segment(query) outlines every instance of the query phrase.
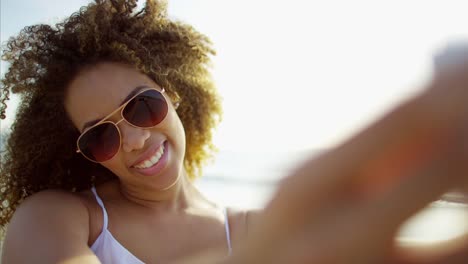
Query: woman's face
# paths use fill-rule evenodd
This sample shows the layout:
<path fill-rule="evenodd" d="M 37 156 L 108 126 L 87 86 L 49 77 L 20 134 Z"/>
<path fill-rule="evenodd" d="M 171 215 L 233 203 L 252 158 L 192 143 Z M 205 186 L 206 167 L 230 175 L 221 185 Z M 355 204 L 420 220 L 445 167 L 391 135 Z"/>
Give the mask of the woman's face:
<path fill-rule="evenodd" d="M 168 96 L 163 93 L 168 103 L 168 113 L 164 120 L 153 128 L 137 128 L 124 121 L 117 123 L 121 133 L 121 147 L 118 153 L 111 159 L 101 163 L 105 167 L 112 171 L 120 180 L 122 184 L 130 186 L 140 186 L 151 187 L 159 190 L 166 189 L 174 185 L 182 172 L 185 149 L 185 133 L 181 122 Z M 144 86 L 154 88 L 161 91 L 160 87 L 145 75 L 128 66 L 114 63 L 100 63 L 79 73 L 69 85 L 65 99 L 65 107 L 72 121 L 79 131 L 83 132 L 87 124 L 93 121 L 100 120 L 116 110 L 139 87 Z M 106 120 L 113 122 L 119 122 L 122 118 L 119 110 Z"/>

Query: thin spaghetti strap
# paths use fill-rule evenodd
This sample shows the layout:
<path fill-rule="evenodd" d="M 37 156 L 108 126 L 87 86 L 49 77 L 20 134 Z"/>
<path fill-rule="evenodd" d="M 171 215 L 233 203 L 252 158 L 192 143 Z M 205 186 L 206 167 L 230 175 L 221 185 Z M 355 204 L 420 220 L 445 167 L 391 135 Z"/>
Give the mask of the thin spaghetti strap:
<path fill-rule="evenodd" d="M 227 212 L 227 208 L 224 208 L 225 222 L 225 229 L 227 242 L 228 248 L 228 254 L 231 255 L 232 251 L 232 247 L 231 243 L 230 232 L 228 216 Z"/>
<path fill-rule="evenodd" d="M 93 186 L 91 190 L 95 196 L 97 202 L 102 209 L 103 213 L 103 230 L 106 230 L 108 225 L 108 217 L 107 212 L 106 210 L 103 202 L 97 193 L 97 192 L 94 186 Z"/>

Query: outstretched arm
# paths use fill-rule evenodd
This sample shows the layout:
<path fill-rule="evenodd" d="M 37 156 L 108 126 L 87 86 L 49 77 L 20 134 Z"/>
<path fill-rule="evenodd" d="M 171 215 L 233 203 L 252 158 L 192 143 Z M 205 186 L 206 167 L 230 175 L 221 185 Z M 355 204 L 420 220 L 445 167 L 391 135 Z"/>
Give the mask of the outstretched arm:
<path fill-rule="evenodd" d="M 438 75 L 424 92 L 401 104 L 392 111 L 357 135 L 319 157 L 305 163 L 282 182 L 276 194 L 261 216 L 262 225 L 257 226 L 243 247 L 227 263 L 454 263 L 468 256 L 467 238 L 463 237 L 437 246 L 439 252 L 423 258 L 413 257 L 422 255 L 396 247 L 394 239 L 399 228 L 404 221 L 448 190 L 467 186 L 468 161 L 468 64 L 457 70 Z M 420 252 L 428 249 L 412 248 Z"/>

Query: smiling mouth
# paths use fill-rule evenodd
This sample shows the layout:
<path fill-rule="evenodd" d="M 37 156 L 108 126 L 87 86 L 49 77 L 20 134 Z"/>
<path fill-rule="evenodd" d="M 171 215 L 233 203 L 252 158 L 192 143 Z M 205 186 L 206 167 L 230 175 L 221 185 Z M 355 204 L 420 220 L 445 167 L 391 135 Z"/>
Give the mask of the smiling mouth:
<path fill-rule="evenodd" d="M 157 151 L 149 158 L 133 166 L 134 168 L 141 169 L 146 169 L 152 167 L 157 164 L 163 155 L 165 150 L 164 145 L 165 144 L 161 144 L 161 145 Z"/>

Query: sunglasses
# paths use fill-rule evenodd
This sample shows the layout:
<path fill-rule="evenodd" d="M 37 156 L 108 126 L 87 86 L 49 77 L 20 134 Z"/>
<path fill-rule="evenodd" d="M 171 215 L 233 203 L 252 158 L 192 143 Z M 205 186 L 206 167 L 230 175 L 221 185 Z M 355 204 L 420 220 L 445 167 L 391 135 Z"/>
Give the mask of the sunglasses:
<path fill-rule="evenodd" d="M 117 109 L 94 125 L 85 130 L 79 137 L 77 141 L 77 152 L 81 153 L 84 157 L 93 162 L 99 163 L 109 160 L 117 154 L 121 146 L 122 142 L 121 133 L 117 125 L 122 121 L 125 121 L 132 126 L 138 128 L 150 128 L 156 126 L 164 120 L 168 111 L 168 104 L 163 94 L 165 90 L 159 91 L 153 88 L 148 88 L 139 92 Z M 120 110 L 121 119 L 117 122 L 105 121 L 119 111 Z"/>

